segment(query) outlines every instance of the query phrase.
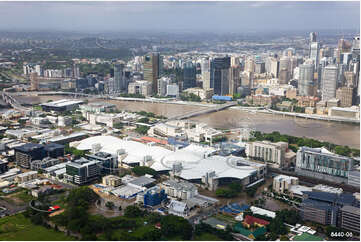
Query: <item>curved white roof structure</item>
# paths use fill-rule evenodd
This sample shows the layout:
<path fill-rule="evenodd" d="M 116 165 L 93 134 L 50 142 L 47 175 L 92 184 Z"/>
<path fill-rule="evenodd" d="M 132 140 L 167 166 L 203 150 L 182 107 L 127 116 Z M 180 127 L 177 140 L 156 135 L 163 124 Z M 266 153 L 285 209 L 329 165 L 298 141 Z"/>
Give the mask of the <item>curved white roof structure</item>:
<path fill-rule="evenodd" d="M 138 162 L 143 161 L 145 156 L 151 156 L 154 161 L 159 160 L 166 155 L 173 152 L 167 149 L 157 146 L 150 146 L 134 141 L 123 140 L 119 138 L 112 136 L 96 136 L 88 138 L 81 141 L 77 147 L 77 149 L 82 150 L 90 150 L 94 144 L 99 144 L 101 147 L 100 151 L 105 152 L 116 155 L 118 150 L 123 149 L 129 155 L 122 161 L 125 163 L 134 163 Z"/>
<path fill-rule="evenodd" d="M 237 157 L 225 157 L 216 155 L 210 156 L 216 151 L 213 147 L 192 144 L 182 149 L 176 151 L 172 151 L 158 146 L 150 146 L 134 141 L 123 140 L 112 136 L 95 136 L 81 140 L 76 149 L 85 150 L 90 150 L 94 144 L 99 144 L 101 148 L 100 151 L 116 155 L 119 149 L 124 149 L 127 155 L 123 162 L 128 163 L 143 162 L 145 156 L 151 156 L 154 163 L 150 166 L 157 171 L 168 171 L 173 169 L 173 165 L 177 164 L 181 164 L 182 169 L 176 175 L 187 180 L 200 179 L 208 172 L 215 172 L 217 178 L 232 178 L 243 179 L 257 172 L 259 168 L 264 167 L 265 165 L 253 162 Z"/>

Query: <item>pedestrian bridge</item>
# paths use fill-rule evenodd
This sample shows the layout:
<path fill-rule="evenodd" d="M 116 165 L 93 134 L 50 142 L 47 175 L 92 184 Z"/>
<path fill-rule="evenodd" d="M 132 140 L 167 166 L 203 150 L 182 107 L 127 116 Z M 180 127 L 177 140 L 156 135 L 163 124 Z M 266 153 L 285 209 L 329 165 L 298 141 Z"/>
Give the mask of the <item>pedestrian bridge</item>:
<path fill-rule="evenodd" d="M 167 121 L 175 120 L 179 120 L 186 119 L 197 116 L 220 111 L 236 105 L 237 105 L 237 102 L 226 102 L 228 103 L 216 105 L 207 109 L 194 111 L 177 115 L 170 117 L 169 117 Z"/>

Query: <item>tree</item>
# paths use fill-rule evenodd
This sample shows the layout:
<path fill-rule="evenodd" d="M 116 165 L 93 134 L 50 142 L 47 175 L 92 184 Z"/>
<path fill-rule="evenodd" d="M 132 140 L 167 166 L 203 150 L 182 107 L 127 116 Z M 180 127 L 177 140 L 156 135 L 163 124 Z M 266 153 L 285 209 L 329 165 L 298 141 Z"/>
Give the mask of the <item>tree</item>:
<path fill-rule="evenodd" d="M 148 125 L 149 121 L 149 118 L 145 117 L 140 119 L 136 122 L 143 123 L 147 123 Z"/>
<path fill-rule="evenodd" d="M 115 206 L 113 202 L 111 201 L 107 201 L 105 205 L 108 209 L 113 210 L 114 206 Z"/>
<path fill-rule="evenodd" d="M 147 133 L 149 129 L 149 127 L 140 125 L 139 124 L 135 130 L 136 132 L 143 135 L 147 134 Z"/>
<path fill-rule="evenodd" d="M 241 183 L 236 181 L 235 181 L 231 183 L 230 182 L 229 187 L 230 189 L 236 192 L 242 192 L 242 188 L 243 188 Z"/>
<path fill-rule="evenodd" d="M 137 166 L 133 168 L 132 167 L 132 172 L 138 176 L 142 176 L 146 174 L 153 175 L 151 176 L 157 177 L 158 175 L 157 171 L 156 171 L 153 169 L 149 167 L 145 166 Z"/>
<path fill-rule="evenodd" d="M 132 218 L 139 217 L 143 215 L 143 211 L 138 207 L 134 205 L 133 205 L 126 207 L 124 215 L 127 217 Z"/>
<path fill-rule="evenodd" d="M 224 188 L 218 188 L 216 191 L 216 196 L 221 197 L 228 198 L 232 198 L 237 196 L 237 192 L 234 191 L 230 189 Z"/>
<path fill-rule="evenodd" d="M 173 237 L 178 235 L 182 237 L 183 240 L 190 240 L 192 236 L 193 229 L 191 224 L 185 219 L 184 218 L 173 215 L 167 215 L 162 218 L 161 225 L 161 230 L 162 234 L 169 237 Z"/>
<path fill-rule="evenodd" d="M 117 123 L 113 125 L 113 128 L 118 129 L 122 129 L 123 128 L 123 124 L 121 123 Z"/>

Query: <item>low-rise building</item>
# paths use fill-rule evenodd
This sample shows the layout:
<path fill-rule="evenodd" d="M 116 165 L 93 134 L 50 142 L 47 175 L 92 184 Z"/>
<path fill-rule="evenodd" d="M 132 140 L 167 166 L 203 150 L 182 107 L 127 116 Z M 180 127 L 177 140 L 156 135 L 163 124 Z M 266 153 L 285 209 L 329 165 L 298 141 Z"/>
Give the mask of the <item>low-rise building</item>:
<path fill-rule="evenodd" d="M 348 176 L 348 183 L 347 181 L 348 185 L 350 185 L 356 187 L 360 187 L 360 171 L 358 170 L 352 170 L 354 171 L 349 171 Z"/>
<path fill-rule="evenodd" d="M 31 162 L 30 167 L 31 170 L 36 170 L 34 171 L 42 170 L 46 168 L 50 167 L 63 162 L 63 160 L 61 159 L 47 157 L 42 160 L 35 160 Z"/>
<path fill-rule="evenodd" d="M 357 207 L 346 205 L 341 208 L 341 218 L 340 227 L 343 229 L 347 231 L 350 231 L 358 233 L 360 232 L 360 209 L 361 208 Z"/>
<path fill-rule="evenodd" d="M 203 100 L 207 99 L 211 99 L 214 93 L 213 88 L 208 89 L 204 89 L 195 87 L 193 88 L 189 88 L 183 91 L 184 92 L 188 94 L 193 94 L 200 97 Z"/>
<path fill-rule="evenodd" d="M 331 116 L 336 116 L 345 118 L 358 119 L 359 121 L 360 117 L 360 111 L 358 107 L 352 106 L 354 107 L 346 108 L 336 107 L 332 107 L 327 110 L 329 110 L 328 115 Z"/>
<path fill-rule="evenodd" d="M 102 184 L 106 186 L 110 186 L 115 187 L 120 186 L 122 184 L 121 179 L 120 177 L 113 175 L 107 175 L 109 176 L 104 176 L 102 179 Z"/>
<path fill-rule="evenodd" d="M 31 171 L 23 173 L 17 175 L 15 178 L 15 182 L 20 183 L 22 183 L 30 181 L 36 179 L 37 177 L 38 172 L 36 171 Z"/>
<path fill-rule="evenodd" d="M 304 192 L 302 202 L 300 206 L 300 214 L 303 220 L 311 221 L 325 225 L 339 226 L 340 222 L 341 209 L 346 206 L 350 206 L 355 207 L 359 210 L 359 201 L 351 194 L 344 193 L 340 194 L 331 193 L 325 192 L 315 192 Z"/>
<path fill-rule="evenodd" d="M 82 112 L 89 112 L 96 113 L 105 112 L 109 112 L 115 109 L 116 107 L 114 104 L 102 102 L 93 102 L 95 103 L 91 103 L 80 105 L 79 107 Z"/>
<path fill-rule="evenodd" d="M 166 194 L 171 197 L 176 198 L 182 199 L 186 200 L 191 198 L 198 194 L 198 190 L 195 185 L 189 182 L 183 181 L 172 180 L 168 180 L 163 182 L 160 186 L 164 189 Z"/>
<path fill-rule="evenodd" d="M 39 198 L 39 196 L 50 194 L 53 190 L 53 187 L 51 186 L 46 186 L 48 185 L 44 186 L 43 186 L 37 189 L 33 189 L 31 192 L 31 195 L 34 197 Z"/>
<path fill-rule="evenodd" d="M 289 176 L 283 175 L 279 175 L 273 178 L 273 185 L 272 187 L 274 192 L 281 194 L 285 193 L 285 191 L 289 190 L 292 185 L 298 185 L 299 183 L 299 179 L 296 177 Z"/>
<path fill-rule="evenodd" d="M 171 214 L 182 217 L 187 217 L 189 214 L 189 210 L 190 210 L 187 204 L 187 203 L 174 200 L 172 200 L 169 205 L 168 208 L 168 213 Z"/>
<path fill-rule="evenodd" d="M 318 97 L 308 96 L 299 96 L 296 98 L 298 102 L 297 105 L 297 106 L 302 107 L 315 107 L 317 102 L 319 101 L 319 98 Z"/>
<path fill-rule="evenodd" d="M 39 105 L 42 107 L 43 111 L 49 112 L 52 111 L 62 112 L 67 111 L 71 111 L 76 109 L 81 104 L 85 102 L 81 100 L 77 100 L 61 99 L 63 100 L 52 101 L 54 102 L 49 102 L 41 104 Z"/>
<path fill-rule="evenodd" d="M 258 106 L 270 106 L 278 102 L 278 98 L 277 96 L 267 95 L 259 94 L 261 95 L 257 95 L 247 96 L 246 98 L 246 102 L 251 105 Z"/>
<path fill-rule="evenodd" d="M 152 91 L 152 83 L 144 80 L 142 81 L 138 81 L 129 83 L 128 88 L 128 93 L 131 94 L 139 94 L 145 96 L 151 96 L 153 92 Z"/>
<path fill-rule="evenodd" d="M 339 107 L 340 105 L 340 100 L 335 98 L 331 99 L 330 98 L 327 102 L 327 106 L 329 109 L 333 107 Z"/>
<path fill-rule="evenodd" d="M 154 186 L 142 192 L 137 195 L 136 202 L 142 203 L 144 206 L 145 207 L 151 206 L 151 207 L 159 205 L 166 199 L 167 199 L 167 196 L 164 189 L 162 189 L 158 186 Z"/>

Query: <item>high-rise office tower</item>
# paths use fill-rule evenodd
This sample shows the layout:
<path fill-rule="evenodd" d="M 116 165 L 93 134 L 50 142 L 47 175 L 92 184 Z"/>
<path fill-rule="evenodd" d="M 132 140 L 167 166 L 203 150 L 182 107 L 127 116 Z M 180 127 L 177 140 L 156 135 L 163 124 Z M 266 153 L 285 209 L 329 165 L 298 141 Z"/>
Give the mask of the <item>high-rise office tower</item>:
<path fill-rule="evenodd" d="M 183 65 L 183 85 L 183 90 L 194 87 L 196 87 L 196 65 L 191 61 L 186 61 Z"/>
<path fill-rule="evenodd" d="M 279 64 L 280 64 L 278 60 L 276 59 L 278 58 L 275 58 L 271 57 L 270 60 L 270 71 L 269 71 L 272 75 L 274 78 L 278 78 L 279 72 Z"/>
<path fill-rule="evenodd" d="M 251 72 L 254 72 L 255 67 L 254 64 L 254 60 L 250 57 L 248 57 L 245 62 L 245 69 L 244 67 L 245 71 Z"/>
<path fill-rule="evenodd" d="M 256 73 L 260 74 L 265 72 L 265 62 L 263 61 L 256 61 L 255 64 L 255 70 L 254 68 L 255 73 Z"/>
<path fill-rule="evenodd" d="M 127 83 L 128 85 L 127 79 L 125 76 L 125 70 L 124 72 L 125 64 L 123 63 L 118 63 L 114 64 L 114 92 L 116 92 L 118 93 L 127 89 Z"/>
<path fill-rule="evenodd" d="M 157 81 L 159 77 L 159 67 L 160 57 L 159 53 L 153 52 L 154 53 L 150 53 L 144 57 L 143 72 L 144 76 L 144 80 L 145 80 L 152 83 L 152 89 L 154 93 L 157 93 L 158 88 L 157 87 Z"/>
<path fill-rule="evenodd" d="M 237 88 L 241 86 L 240 79 L 240 66 L 238 65 L 236 65 L 231 67 L 231 74 L 229 88 L 229 94 L 233 94 L 237 93 Z"/>
<path fill-rule="evenodd" d="M 335 98 L 336 94 L 337 85 L 338 69 L 336 65 L 328 65 L 323 69 L 322 78 L 322 99 L 323 101 L 327 101 L 333 98 Z"/>
<path fill-rule="evenodd" d="M 278 74 L 280 84 L 287 84 L 289 82 L 290 78 L 290 58 L 286 56 L 282 56 L 280 60 L 279 71 L 279 76 Z"/>
<path fill-rule="evenodd" d="M 74 63 L 73 66 L 73 77 L 75 78 L 79 78 L 80 77 L 80 73 L 78 65 Z"/>
<path fill-rule="evenodd" d="M 310 32 L 310 43 L 318 41 L 317 40 L 317 38 L 316 40 L 317 36 L 315 32 Z"/>
<path fill-rule="evenodd" d="M 239 66 L 240 63 L 239 58 L 240 57 L 232 56 L 231 57 L 231 65 L 232 67 Z"/>
<path fill-rule="evenodd" d="M 314 74 L 314 66 L 311 60 L 308 62 L 303 64 L 299 66 L 299 78 L 298 85 L 299 95 L 302 96 L 314 96 L 314 84 L 313 80 Z"/>
<path fill-rule="evenodd" d="M 34 72 L 30 73 L 30 78 L 31 90 L 39 90 L 39 85 L 38 76 L 37 72 Z"/>
<path fill-rule="evenodd" d="M 320 46 L 318 42 L 312 42 L 310 45 L 310 59 L 313 60 L 314 66 L 316 71 L 318 69 L 319 57 L 319 52 Z"/>
<path fill-rule="evenodd" d="M 210 60 L 207 58 L 203 58 L 201 62 L 201 72 L 203 84 L 203 89 L 205 89 L 205 90 L 210 88 Z"/>
<path fill-rule="evenodd" d="M 210 74 L 211 88 L 214 88 L 214 93 L 218 95 L 228 95 L 229 93 L 229 87 L 231 75 L 230 62 L 230 57 L 224 57 L 220 58 L 215 58 L 211 61 Z"/>

